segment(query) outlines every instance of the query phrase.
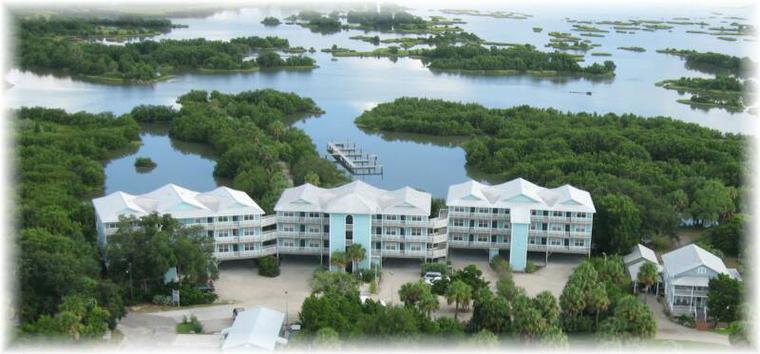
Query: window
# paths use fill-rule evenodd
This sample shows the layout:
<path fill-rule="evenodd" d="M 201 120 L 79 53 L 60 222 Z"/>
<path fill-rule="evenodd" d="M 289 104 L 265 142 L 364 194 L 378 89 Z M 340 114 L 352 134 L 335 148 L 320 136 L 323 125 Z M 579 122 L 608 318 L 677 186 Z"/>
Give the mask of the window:
<path fill-rule="evenodd" d="M 464 219 L 454 218 L 453 221 L 453 225 L 457 227 L 464 227 L 465 224 Z"/>
<path fill-rule="evenodd" d="M 537 211 L 535 210 L 531 210 L 531 215 L 533 216 L 537 215 Z"/>
<path fill-rule="evenodd" d="M 410 250 L 413 251 L 421 251 L 422 249 L 421 245 L 418 243 L 414 243 L 410 244 Z"/>
<path fill-rule="evenodd" d="M 396 250 L 398 249 L 398 245 L 395 243 L 385 243 L 384 245 L 384 249 L 389 250 Z"/>
<path fill-rule="evenodd" d="M 489 236 L 485 235 L 479 235 L 478 238 L 478 242 L 489 242 Z"/>
<path fill-rule="evenodd" d="M 577 232 L 585 233 L 586 231 L 586 230 L 585 226 L 576 226 L 575 229 L 576 233 Z"/>
<path fill-rule="evenodd" d="M 310 212 L 309 215 L 310 218 L 318 218 L 320 217 L 320 213 L 316 212 Z"/>
<path fill-rule="evenodd" d="M 584 247 L 585 245 L 585 241 L 582 239 L 575 239 L 574 242 L 574 246 L 577 247 Z"/>
<path fill-rule="evenodd" d="M 587 217 L 585 212 L 579 212 L 578 214 L 577 212 L 577 217 L 580 218 L 585 218 Z"/>
<path fill-rule="evenodd" d="M 489 214 L 490 211 L 489 208 L 479 208 L 478 211 L 478 213 L 483 214 Z"/>
<path fill-rule="evenodd" d="M 239 230 L 237 229 L 232 229 L 232 236 L 239 236 Z"/>
<path fill-rule="evenodd" d="M 466 210 L 466 208 L 462 207 L 455 207 L 453 208 L 454 212 L 465 212 Z"/>
<path fill-rule="evenodd" d="M 310 225 L 308 231 L 311 233 L 320 233 L 320 227 L 318 226 L 312 225 L 311 227 Z"/>
<path fill-rule="evenodd" d="M 345 219 L 345 223 L 348 225 L 352 225 L 353 223 L 353 219 L 352 215 L 347 215 Z"/>
<path fill-rule="evenodd" d="M 414 236 L 421 236 L 421 228 L 412 228 L 411 231 L 411 235 Z"/>
<path fill-rule="evenodd" d="M 243 250 L 246 251 L 251 251 L 255 250 L 255 248 L 254 243 L 244 243 L 243 246 Z"/>
<path fill-rule="evenodd" d="M 385 220 L 392 221 L 398 220 L 397 219 L 397 215 L 385 215 Z"/>
<path fill-rule="evenodd" d="M 452 239 L 455 241 L 462 241 L 463 239 L 463 235 L 461 234 L 456 233 L 452 235 Z"/>
<path fill-rule="evenodd" d="M 214 218 L 212 217 L 208 217 L 207 219 L 207 223 L 209 224 L 213 224 L 214 222 Z"/>
<path fill-rule="evenodd" d="M 243 220 L 245 221 L 249 221 L 254 220 L 254 215 L 251 214 L 247 214 L 243 216 Z"/>
<path fill-rule="evenodd" d="M 232 216 L 232 221 L 235 222 L 239 220 L 239 217 L 237 215 L 233 215 L 235 216 Z"/>
<path fill-rule="evenodd" d="M 423 216 L 415 215 L 417 216 L 412 216 L 410 217 L 411 221 L 420 222 L 423 220 L 422 217 Z"/>
<path fill-rule="evenodd" d="M 537 241 L 535 237 L 530 237 L 529 240 L 529 244 L 534 245 L 538 242 Z"/>
<path fill-rule="evenodd" d="M 221 244 L 217 245 L 217 251 L 221 253 L 226 253 L 230 251 L 230 245 L 228 244 Z"/>
<path fill-rule="evenodd" d="M 217 219 L 218 222 L 227 222 L 229 220 L 228 216 L 219 216 Z"/>
<path fill-rule="evenodd" d="M 243 235 L 246 236 L 254 236 L 256 235 L 255 228 L 244 228 L 243 231 Z"/>
<path fill-rule="evenodd" d="M 217 237 L 229 237 L 230 233 L 229 230 L 221 230 L 217 232 Z"/>
<path fill-rule="evenodd" d="M 530 226 L 530 230 L 536 230 L 537 228 L 537 224 L 535 223 L 531 223 Z"/>
<path fill-rule="evenodd" d="M 562 240 L 560 239 L 556 239 L 552 238 L 551 240 L 550 238 L 550 244 L 553 246 L 561 246 L 562 244 Z"/>
<path fill-rule="evenodd" d="M 697 273 L 700 274 L 706 274 L 707 272 L 706 268 L 702 267 L 700 267 L 697 269 Z"/>
<path fill-rule="evenodd" d="M 294 217 L 294 212 L 283 212 L 283 216 L 286 217 Z"/>
<path fill-rule="evenodd" d="M 378 221 L 382 219 L 382 216 L 378 214 L 374 214 L 372 217 L 373 221 Z"/>
<path fill-rule="evenodd" d="M 208 237 L 214 237 L 214 231 L 210 230 L 208 230 L 207 233 Z"/>
<path fill-rule="evenodd" d="M 285 239 L 283 240 L 282 241 L 282 246 L 287 247 L 295 247 L 295 240 L 289 239 Z"/>
<path fill-rule="evenodd" d="M 393 227 L 387 227 L 385 231 L 386 231 L 386 235 L 397 235 L 398 231 L 397 228 Z"/>
<path fill-rule="evenodd" d="M 543 216 L 547 216 L 549 215 L 549 211 L 548 210 L 544 210 L 543 212 Z"/>
<path fill-rule="evenodd" d="M 481 228 L 489 228 L 489 222 L 486 220 L 479 220 L 478 223 L 478 227 Z"/>
<path fill-rule="evenodd" d="M 295 232 L 295 228 L 294 224 L 283 224 L 282 227 L 282 231 L 287 232 Z"/>
<path fill-rule="evenodd" d="M 553 214 L 551 214 L 555 217 L 560 217 L 562 216 L 562 212 L 560 211 L 553 211 Z"/>

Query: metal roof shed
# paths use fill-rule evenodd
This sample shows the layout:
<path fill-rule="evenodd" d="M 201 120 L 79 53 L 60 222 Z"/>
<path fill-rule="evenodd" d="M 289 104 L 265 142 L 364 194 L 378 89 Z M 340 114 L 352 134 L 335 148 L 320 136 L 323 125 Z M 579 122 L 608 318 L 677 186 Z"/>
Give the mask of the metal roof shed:
<path fill-rule="evenodd" d="M 273 351 L 277 343 L 284 341 L 279 336 L 284 320 L 284 314 L 278 311 L 263 307 L 257 307 L 254 309 L 240 312 L 235 319 L 232 326 L 224 331 L 227 333 L 222 346 L 222 351 Z"/>

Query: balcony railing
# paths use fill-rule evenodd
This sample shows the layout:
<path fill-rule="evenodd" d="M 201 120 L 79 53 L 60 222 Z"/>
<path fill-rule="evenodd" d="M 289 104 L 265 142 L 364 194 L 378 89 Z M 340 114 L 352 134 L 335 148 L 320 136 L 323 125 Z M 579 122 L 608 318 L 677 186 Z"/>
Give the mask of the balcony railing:
<path fill-rule="evenodd" d="M 448 227 L 448 218 L 444 217 L 445 218 L 440 218 L 429 219 L 428 224 L 428 228 L 433 228 L 435 229 Z"/>
<path fill-rule="evenodd" d="M 455 240 L 448 240 L 448 244 L 450 248 L 470 248 L 477 249 L 500 248 L 510 248 L 510 242 L 501 242 L 479 241 Z"/>
<path fill-rule="evenodd" d="M 403 250 L 395 249 L 396 250 L 388 249 L 384 249 L 380 250 L 381 256 L 384 257 L 414 258 L 436 258 L 445 257 L 447 254 L 447 249 L 443 248 L 444 249 L 413 250 L 407 249 Z"/>
<path fill-rule="evenodd" d="M 262 227 L 269 226 L 276 224 L 277 220 L 276 216 L 274 215 L 271 215 L 267 216 L 262 216 L 261 221 L 261 225 Z"/>
<path fill-rule="evenodd" d="M 263 248 L 253 250 L 243 251 L 217 252 L 214 253 L 215 258 L 221 261 L 225 260 L 240 259 L 257 258 L 269 255 L 273 255 L 277 253 L 277 246 L 268 246 Z"/>
<path fill-rule="evenodd" d="M 492 229 L 491 227 L 481 227 L 473 226 L 475 227 L 465 226 L 449 226 L 449 230 L 452 232 L 473 233 L 484 234 L 490 234 Z"/>
<path fill-rule="evenodd" d="M 323 221 L 323 217 L 303 217 L 297 216 L 289 217 L 281 216 L 277 216 L 277 223 L 297 223 L 304 224 L 313 223 L 317 223 L 321 224 Z"/>
<path fill-rule="evenodd" d="M 281 254 L 311 254 L 315 255 L 324 254 L 329 254 L 329 248 L 313 247 L 286 246 L 278 245 L 278 252 Z"/>
<path fill-rule="evenodd" d="M 320 239 L 327 236 L 327 234 L 323 232 L 301 231 L 277 231 L 280 237 L 298 238 L 311 239 Z"/>

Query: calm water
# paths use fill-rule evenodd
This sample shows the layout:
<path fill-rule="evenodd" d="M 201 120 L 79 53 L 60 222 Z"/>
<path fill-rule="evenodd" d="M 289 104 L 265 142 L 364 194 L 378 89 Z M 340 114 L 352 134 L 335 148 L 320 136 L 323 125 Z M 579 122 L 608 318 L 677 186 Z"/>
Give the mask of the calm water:
<path fill-rule="evenodd" d="M 347 138 L 359 143 L 365 151 L 377 154 L 385 168 L 384 176 L 359 177 L 384 188 L 397 188 L 408 185 L 428 191 L 439 197 L 445 196 L 448 185 L 468 179 L 464 151 L 448 139 L 433 139 L 407 134 L 367 134 L 352 124 L 356 116 L 377 104 L 403 96 L 418 96 L 479 103 L 489 107 L 506 107 L 525 104 L 571 111 L 633 113 L 645 116 L 667 116 L 727 132 L 751 133 L 757 126 L 757 117 L 744 113 L 733 114 L 719 109 L 701 110 L 674 101 L 680 97 L 677 92 L 654 87 L 656 81 L 683 76 L 707 76 L 685 68 L 682 59 L 654 52 L 667 47 L 719 52 L 748 57 L 753 43 L 743 41 L 727 42 L 708 35 L 684 33 L 696 26 L 675 26 L 672 30 L 631 34 L 608 33 L 605 38 L 589 38 L 603 46 L 594 50 L 612 53 L 613 57 L 595 57 L 587 55 L 585 64 L 611 59 L 617 64 L 617 75 L 613 80 L 594 81 L 583 79 L 541 79 L 522 76 L 478 76 L 429 72 L 418 60 L 401 58 L 396 63 L 386 58 L 342 58 L 333 62 L 330 55 L 319 52 L 312 54 L 320 67 L 310 72 L 277 71 L 226 75 L 183 74 L 172 80 L 148 86 L 116 86 L 88 83 L 50 75 L 38 75 L 11 69 L 5 79 L 14 85 L 7 93 L 6 99 L 10 107 L 38 105 L 63 108 L 69 111 L 111 111 L 124 114 L 137 104 L 174 104 L 177 97 L 192 89 L 217 90 L 230 93 L 265 88 L 289 91 L 314 99 L 327 113 L 319 117 L 293 123 L 308 133 L 323 154 L 327 140 Z M 212 179 L 213 156 L 193 149 L 184 149 L 161 132 L 144 134 L 140 151 L 106 164 L 107 191 L 143 192 L 169 182 L 207 191 L 222 182 Z M 487 17 L 443 15 L 450 18 L 459 16 L 468 23 L 461 26 L 487 40 L 526 43 L 542 48 L 548 41 L 548 31 L 569 32 L 571 26 L 564 18 L 600 20 L 651 19 L 686 17 L 718 25 L 736 21 L 717 18 L 710 11 L 718 11 L 727 16 L 741 16 L 753 10 L 724 8 L 676 10 L 672 9 L 616 9 L 617 13 L 595 10 L 508 8 L 535 15 L 529 20 L 496 19 Z M 266 28 L 258 22 L 265 16 L 272 15 L 283 18 L 292 11 L 268 8 L 223 11 L 206 18 L 187 18 L 173 20 L 190 27 L 175 30 L 158 38 L 194 38 L 225 39 L 251 35 L 288 37 L 292 46 L 314 47 L 318 50 L 334 45 L 358 49 L 372 49 L 373 45 L 347 38 L 362 33 L 354 30 L 325 36 L 291 24 Z M 138 174 L 132 165 L 136 156 L 149 156 L 158 163 L 158 168 L 147 174 Z M 615 49 L 621 46 L 638 46 L 646 48 L 647 52 L 637 53 Z M 414 13 L 421 16 L 441 14 L 427 9 L 415 9 Z M 569 91 L 592 91 L 592 96 L 573 94 Z M 543 27 L 543 33 L 534 33 L 531 27 Z M 381 38 L 397 37 L 391 34 L 380 34 Z"/>

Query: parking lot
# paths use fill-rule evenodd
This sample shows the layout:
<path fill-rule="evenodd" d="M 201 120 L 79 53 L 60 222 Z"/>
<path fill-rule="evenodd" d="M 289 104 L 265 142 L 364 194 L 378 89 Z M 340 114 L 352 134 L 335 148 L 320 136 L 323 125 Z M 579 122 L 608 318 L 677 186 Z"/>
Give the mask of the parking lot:
<path fill-rule="evenodd" d="M 220 265 L 219 279 L 215 282 L 216 292 L 219 296 L 219 304 L 166 311 L 143 313 L 131 311 L 120 323 L 120 328 L 125 335 L 126 343 L 149 343 L 164 342 L 168 345 L 176 345 L 175 340 L 174 326 L 186 316 L 194 315 L 203 323 L 205 333 L 217 333 L 232 324 L 232 310 L 237 307 L 252 308 L 256 306 L 265 306 L 284 313 L 287 306 L 287 321 L 292 322 L 297 320 L 301 305 L 311 292 L 310 282 L 314 271 L 320 265 L 318 257 L 288 256 L 282 258 L 280 276 L 273 278 L 259 276 L 254 261 L 242 261 L 226 262 Z M 559 297 L 571 271 L 585 257 L 565 255 L 551 255 L 549 265 L 532 274 L 517 273 L 513 275 L 516 284 L 524 288 L 531 297 L 546 289 Z M 401 304 L 397 292 L 403 284 L 419 280 L 421 260 L 409 259 L 385 259 L 383 265 L 383 276 L 376 294 L 370 296 L 390 304 Z M 498 277 L 488 264 L 488 256 L 486 250 L 450 250 L 450 259 L 455 270 L 473 264 L 480 268 L 494 291 Z M 433 316 L 454 316 L 454 305 L 448 305 L 444 297 L 439 297 L 440 309 Z M 542 266 L 544 262 L 544 255 L 530 255 L 529 259 Z M 472 315 L 470 311 L 459 314 L 459 320 L 466 320 Z"/>

